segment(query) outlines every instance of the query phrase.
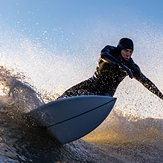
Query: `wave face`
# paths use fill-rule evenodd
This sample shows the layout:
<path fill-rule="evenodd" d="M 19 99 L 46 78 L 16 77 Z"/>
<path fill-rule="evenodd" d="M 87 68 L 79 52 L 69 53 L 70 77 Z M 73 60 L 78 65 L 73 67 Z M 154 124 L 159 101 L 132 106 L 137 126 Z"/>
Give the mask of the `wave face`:
<path fill-rule="evenodd" d="M 50 137 L 48 135 L 45 131 L 37 126 L 26 118 L 25 113 L 36 108 L 44 103 L 40 94 L 35 91 L 33 87 L 24 81 L 24 76 L 18 73 L 16 74 L 12 74 L 12 71 L 8 70 L 2 66 L 0 69 L 1 96 L 0 99 L 0 131 L 1 135 L 0 140 L 0 161 L 3 162 L 72 162 L 70 161 L 79 162 L 100 162 L 102 157 L 103 153 L 99 154 L 100 150 L 96 146 L 81 140 L 76 141 L 72 143 L 62 146 Z M 110 159 L 106 154 L 107 160 Z M 111 158 L 112 161 L 117 159 Z M 91 151 L 92 155 L 89 155 Z"/>
<path fill-rule="evenodd" d="M 19 73 L 13 74 L 13 72 L 3 67 L 0 67 L 0 79 L 1 87 L 0 108 L 0 136 L 0 161 L 3 162 L 107 162 L 109 161 L 114 163 L 121 162 L 161 162 L 163 159 L 163 119 L 147 118 L 143 119 L 129 116 L 125 116 L 116 108 L 103 123 L 102 125 L 84 138 L 62 146 L 49 136 L 43 129 L 36 126 L 25 117 L 24 114 L 34 109 L 43 104 L 46 99 L 44 95 L 37 92 L 35 88 L 25 81 L 25 77 Z"/>

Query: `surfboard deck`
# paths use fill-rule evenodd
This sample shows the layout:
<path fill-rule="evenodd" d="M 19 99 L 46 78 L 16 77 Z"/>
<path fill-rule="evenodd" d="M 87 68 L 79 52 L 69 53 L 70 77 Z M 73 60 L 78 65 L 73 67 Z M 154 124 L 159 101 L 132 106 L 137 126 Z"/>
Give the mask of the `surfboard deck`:
<path fill-rule="evenodd" d="M 90 132 L 100 125 L 105 119 L 108 115 L 112 109 L 117 99 L 109 96 L 96 96 L 92 95 L 86 96 L 88 95 L 85 96 L 77 96 L 60 99 L 50 102 L 36 109 L 35 109 L 28 113 L 35 121 L 39 126 L 45 127 L 50 135 L 56 139 L 62 144 L 68 143 L 72 141 L 76 140 L 82 137 Z"/>

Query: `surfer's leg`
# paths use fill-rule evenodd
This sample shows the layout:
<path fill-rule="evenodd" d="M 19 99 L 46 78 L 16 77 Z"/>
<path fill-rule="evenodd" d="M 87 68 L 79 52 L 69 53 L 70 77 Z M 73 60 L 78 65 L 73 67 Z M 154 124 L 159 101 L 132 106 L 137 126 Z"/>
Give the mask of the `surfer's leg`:
<path fill-rule="evenodd" d="M 72 87 L 63 93 L 59 98 L 64 98 L 73 96 L 88 95 L 94 95 L 96 94 L 95 91 L 91 91 L 93 90 L 92 87 L 93 85 L 91 80 L 89 79 L 87 80 L 86 80 Z"/>

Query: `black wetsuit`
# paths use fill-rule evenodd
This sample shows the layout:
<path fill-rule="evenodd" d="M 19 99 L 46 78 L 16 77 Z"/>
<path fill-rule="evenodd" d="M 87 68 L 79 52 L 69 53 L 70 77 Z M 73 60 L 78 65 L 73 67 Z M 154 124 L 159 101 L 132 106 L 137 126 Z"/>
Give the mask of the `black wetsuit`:
<path fill-rule="evenodd" d="M 125 77 L 129 75 L 131 77 L 129 78 L 134 78 L 144 85 L 146 88 L 155 94 L 159 97 L 163 99 L 163 95 L 151 81 L 143 75 L 139 68 L 137 64 L 135 64 L 131 57 L 129 61 L 126 61 L 119 55 L 121 50 L 116 47 L 111 46 L 107 45 L 101 52 L 101 56 L 99 60 L 98 65 L 94 74 L 94 76 L 72 87 L 63 93 L 59 98 L 71 96 L 88 95 L 106 95 L 113 96 L 117 88 L 120 83 Z"/>

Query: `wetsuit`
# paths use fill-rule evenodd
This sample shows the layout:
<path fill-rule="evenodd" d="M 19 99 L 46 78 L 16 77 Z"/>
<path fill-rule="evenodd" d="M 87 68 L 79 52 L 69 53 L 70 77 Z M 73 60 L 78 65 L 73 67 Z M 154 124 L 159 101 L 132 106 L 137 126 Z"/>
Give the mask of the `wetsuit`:
<path fill-rule="evenodd" d="M 159 97 L 163 99 L 163 95 L 153 83 L 146 77 L 143 74 L 137 64 L 136 65 L 131 57 L 129 61 L 124 60 L 121 56 L 119 48 L 107 45 L 103 50 L 102 48 L 101 54 L 94 76 L 72 87 L 63 93 L 59 98 L 71 96 L 86 95 L 106 95 L 113 96 L 117 88 L 120 83 L 125 77 L 129 75 L 130 78 L 134 78 L 144 85 L 146 88 Z"/>

